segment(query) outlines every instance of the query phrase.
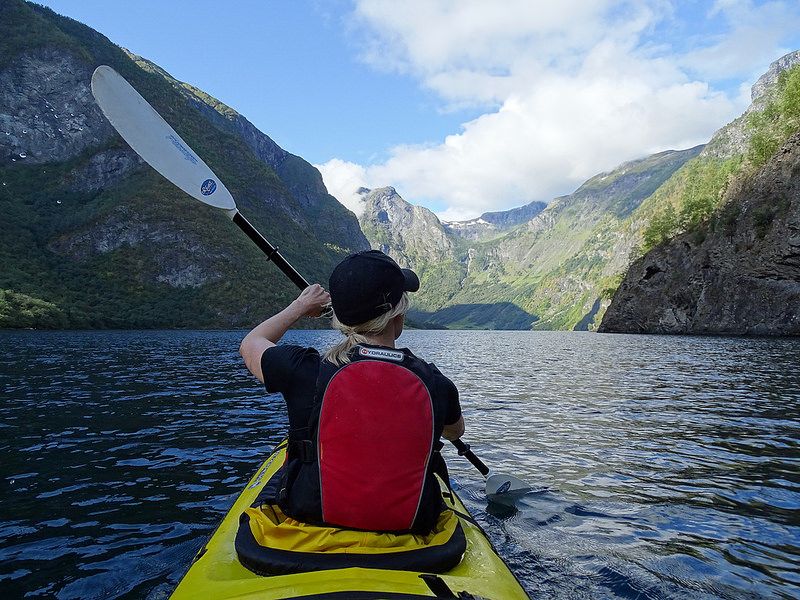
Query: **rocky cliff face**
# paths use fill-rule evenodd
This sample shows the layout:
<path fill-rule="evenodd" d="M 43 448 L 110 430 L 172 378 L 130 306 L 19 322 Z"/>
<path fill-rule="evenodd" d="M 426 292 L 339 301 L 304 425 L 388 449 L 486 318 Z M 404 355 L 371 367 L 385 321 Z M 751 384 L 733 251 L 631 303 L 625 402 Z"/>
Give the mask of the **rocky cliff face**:
<path fill-rule="evenodd" d="M 782 73 L 787 71 L 796 65 L 800 63 L 800 50 L 787 54 L 775 61 L 773 61 L 768 69 L 756 82 L 751 89 L 751 99 L 757 109 L 763 108 L 763 104 L 773 93 L 775 89 L 775 85 Z"/>
<path fill-rule="evenodd" d="M 762 110 L 773 94 L 779 77 L 783 72 L 800 63 L 800 51 L 795 51 L 784 56 L 772 63 L 766 73 L 761 76 L 751 88 L 751 104 L 741 116 L 718 130 L 706 146 L 702 155 L 723 160 L 745 154 L 748 148 L 752 133 L 748 127 L 748 119 L 751 114 Z"/>
<path fill-rule="evenodd" d="M 54 48 L 38 48 L 19 55 L 0 75 L 0 91 L 2 98 L 0 113 L 0 159 L 4 164 L 15 163 L 36 164 L 68 160 L 89 149 L 107 143 L 114 134 L 113 129 L 103 117 L 93 99 L 89 87 L 92 70 L 91 66 L 73 55 Z"/>
<path fill-rule="evenodd" d="M 240 209 L 309 280 L 325 281 L 331 269 L 346 253 L 369 247 L 353 214 L 328 195 L 318 171 L 303 159 L 285 151 L 235 111 L 197 89 L 177 81 L 155 65 L 124 51 L 90 28 L 23 0 L 0 1 L 0 210 L 4 216 L 0 248 L 2 298 L 43 311 L 42 325 L 84 327 L 245 326 L 280 307 L 298 292 L 230 222 L 224 214 L 193 201 L 145 165 L 115 133 L 93 101 L 88 83 L 97 64 L 110 64 L 134 85 L 222 178 L 235 197 Z M 0 306 L 0 327 L 38 325 L 29 319 L 16 320 L 9 306 Z"/>
<path fill-rule="evenodd" d="M 144 162 L 131 148 L 111 148 L 91 155 L 88 161 L 73 169 L 68 176 L 70 189 L 80 192 L 97 193 L 120 182 L 137 169 L 144 166 Z"/>
<path fill-rule="evenodd" d="M 428 263 L 453 260 L 454 245 L 438 218 L 429 209 L 407 203 L 391 186 L 373 190 L 361 189 L 364 208 L 360 221 L 363 229 L 371 240 L 373 247 L 387 253 L 400 263 L 414 269 L 421 269 Z"/>
<path fill-rule="evenodd" d="M 600 331 L 698 334 L 800 335 L 800 135 L 795 135 L 755 176 L 729 190 L 724 208 L 713 220 L 706 231 L 684 234 L 656 248 L 632 265 L 606 313 Z"/>
<path fill-rule="evenodd" d="M 754 101 L 745 114 L 715 134 L 710 152 L 706 151 L 639 209 L 638 221 L 651 217 L 649 232 L 655 232 L 653 248 L 634 263 L 628 271 L 602 321 L 600 331 L 665 333 L 794 335 L 798 333 L 798 205 L 798 135 L 800 119 L 800 52 L 794 52 L 775 62 L 753 88 Z"/>

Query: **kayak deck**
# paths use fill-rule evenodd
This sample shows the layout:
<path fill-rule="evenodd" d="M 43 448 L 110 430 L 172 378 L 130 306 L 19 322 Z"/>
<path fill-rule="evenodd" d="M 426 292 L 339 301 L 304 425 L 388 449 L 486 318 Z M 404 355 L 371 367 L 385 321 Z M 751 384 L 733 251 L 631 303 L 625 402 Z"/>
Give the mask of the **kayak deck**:
<path fill-rule="evenodd" d="M 414 598 L 447 597 L 447 589 L 457 596 L 461 591 L 470 594 L 463 597 L 510 600 L 529 598 L 518 581 L 495 551 L 479 526 L 462 518 L 461 523 L 468 541 L 464 557 L 456 567 L 446 573 L 428 575 L 415 572 L 354 567 L 276 576 L 262 576 L 254 574 L 239 563 L 234 546 L 241 513 L 255 501 L 262 488 L 283 463 L 285 448 L 282 444 L 260 467 L 207 543 L 203 547 L 171 596 L 173 600 L 202 597 L 270 600 L 296 598 Z M 466 514 L 466 509 L 455 494 L 455 510 Z"/>

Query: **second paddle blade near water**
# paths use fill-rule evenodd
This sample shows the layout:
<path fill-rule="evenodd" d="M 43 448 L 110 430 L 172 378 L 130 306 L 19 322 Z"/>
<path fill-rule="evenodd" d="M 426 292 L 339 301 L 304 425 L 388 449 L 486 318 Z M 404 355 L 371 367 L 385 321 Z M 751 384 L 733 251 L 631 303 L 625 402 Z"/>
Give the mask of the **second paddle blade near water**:
<path fill-rule="evenodd" d="M 486 480 L 485 491 L 488 496 L 501 495 L 515 492 L 519 493 L 523 493 L 533 489 L 528 484 L 513 476 L 505 474 L 489 474 Z"/>

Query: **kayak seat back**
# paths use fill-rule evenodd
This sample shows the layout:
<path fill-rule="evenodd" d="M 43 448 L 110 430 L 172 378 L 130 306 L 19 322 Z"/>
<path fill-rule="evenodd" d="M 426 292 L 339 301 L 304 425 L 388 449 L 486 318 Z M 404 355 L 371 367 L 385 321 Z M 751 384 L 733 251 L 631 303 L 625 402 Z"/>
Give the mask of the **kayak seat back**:
<path fill-rule="evenodd" d="M 448 509 L 442 512 L 433 530 L 428 535 L 370 532 L 304 524 L 286 516 L 277 505 L 263 504 L 248 508 L 241 516 L 235 540 L 235 547 L 240 563 L 252 572 L 262 575 L 278 575 L 355 567 L 437 573 L 448 571 L 460 563 L 466 548 L 466 537 L 457 514 Z"/>

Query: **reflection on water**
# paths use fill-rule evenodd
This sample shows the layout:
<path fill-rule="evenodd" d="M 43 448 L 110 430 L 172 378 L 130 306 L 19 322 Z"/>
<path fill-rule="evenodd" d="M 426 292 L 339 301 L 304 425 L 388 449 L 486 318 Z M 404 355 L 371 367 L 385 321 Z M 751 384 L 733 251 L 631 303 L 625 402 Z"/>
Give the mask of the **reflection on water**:
<path fill-rule="evenodd" d="M 533 595 L 551 598 L 787 598 L 800 596 L 800 384 L 798 340 L 653 337 L 534 332 L 435 332 L 407 332 L 400 340 L 448 374 L 460 386 L 470 444 L 486 464 L 529 481 L 536 490 L 511 504 L 486 503 L 480 475 L 449 450 L 451 471 L 469 508 L 482 522 L 501 553 Z M 282 436 L 287 424 L 280 397 L 266 396 L 241 365 L 236 351 L 242 332 L 0 332 L 0 585 L 5 597 L 166 598 L 191 559 L 266 453 Z M 335 339 L 332 332 L 290 332 L 290 339 L 321 347 Z"/>

